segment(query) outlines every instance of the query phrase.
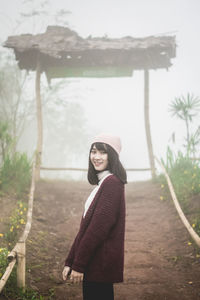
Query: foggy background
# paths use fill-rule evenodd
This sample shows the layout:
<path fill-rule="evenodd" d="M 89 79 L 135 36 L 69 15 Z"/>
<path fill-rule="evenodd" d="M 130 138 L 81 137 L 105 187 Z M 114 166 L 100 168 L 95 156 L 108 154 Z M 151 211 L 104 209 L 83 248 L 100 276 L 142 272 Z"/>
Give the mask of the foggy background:
<path fill-rule="evenodd" d="M 66 1 L 62 0 L 50 1 L 48 7 L 49 15 L 39 19 L 33 18 L 21 24 L 16 24 L 20 13 L 25 11 L 24 3 L 30 1 L 14 0 L 1 1 L 0 16 L 0 39 L 3 44 L 9 35 L 17 35 L 23 33 L 41 33 L 46 31 L 47 25 L 60 25 L 59 20 L 55 20 L 55 11 L 65 9 L 71 12 L 67 17 L 68 27 L 75 31 L 82 37 L 92 36 L 118 38 L 125 36 L 140 37 L 170 35 L 176 35 L 177 50 L 176 57 L 172 61 L 173 66 L 168 69 L 150 70 L 150 123 L 154 154 L 159 158 L 165 158 L 168 143 L 175 149 L 182 147 L 185 134 L 185 124 L 181 121 L 170 116 L 169 105 L 175 98 L 191 93 L 199 97 L 200 43 L 199 39 L 200 27 L 200 0 L 142 0 L 138 1 L 134 0 L 72 0 Z M 44 125 L 44 136 L 42 165 L 48 167 L 87 167 L 88 161 L 88 152 L 92 136 L 102 132 L 108 132 L 121 136 L 123 149 L 120 157 L 125 167 L 130 168 L 147 168 L 149 164 L 144 123 L 144 71 L 134 71 L 132 77 L 116 78 L 74 78 L 52 80 L 52 85 L 62 83 L 56 94 L 57 99 L 48 97 L 48 91 L 44 97 L 47 104 L 43 107 Z M 36 143 L 36 123 L 34 117 L 27 124 L 19 143 L 18 148 L 22 151 L 27 151 L 31 155 L 35 149 Z M 51 171 L 50 173 L 42 172 L 42 176 L 47 177 L 85 179 L 87 174 Z M 128 180 L 142 180 L 150 178 L 150 172 L 128 172 Z M 34 72 L 28 84 L 27 95 L 33 98 L 35 94 L 34 77 Z M 67 129 L 71 126 L 68 119 L 71 114 L 76 128 L 71 131 Z M 175 133 L 176 144 L 172 145 L 172 133 Z M 30 5 L 37 7 L 39 1 L 31 1 Z M 43 84 L 47 86 L 46 79 L 43 74 L 42 78 Z M 2 51 L 13 53 L 12 50 L 4 48 Z M 68 146 L 76 136 L 73 147 Z"/>

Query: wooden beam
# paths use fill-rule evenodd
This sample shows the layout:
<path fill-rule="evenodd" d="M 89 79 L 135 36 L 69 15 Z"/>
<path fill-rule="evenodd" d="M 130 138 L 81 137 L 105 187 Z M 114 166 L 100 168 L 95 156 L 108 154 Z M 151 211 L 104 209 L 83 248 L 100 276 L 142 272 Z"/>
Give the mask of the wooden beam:
<path fill-rule="evenodd" d="M 60 167 L 45 167 L 41 166 L 40 168 L 41 170 L 45 170 L 50 171 L 50 170 L 55 171 L 83 171 L 87 172 L 89 170 L 85 168 L 79 168 L 67 167 L 69 168 L 65 167 L 67 168 L 63 167 L 62 168 Z M 148 168 L 126 168 L 126 171 L 149 171 L 152 169 Z"/>
<path fill-rule="evenodd" d="M 37 60 L 36 75 L 35 88 L 36 98 L 37 116 L 37 146 L 36 165 L 36 180 L 39 180 L 40 178 L 40 169 L 42 157 L 43 136 L 42 114 L 42 108 L 40 90 L 40 79 L 41 75 L 40 64 L 39 52 L 38 55 Z"/>
<path fill-rule="evenodd" d="M 155 164 L 154 159 L 152 142 L 151 135 L 150 127 L 149 110 L 149 73 L 148 69 L 145 69 L 144 72 L 144 107 L 145 125 L 146 135 L 147 143 L 149 158 L 150 166 L 151 170 L 152 178 L 155 178 Z"/>

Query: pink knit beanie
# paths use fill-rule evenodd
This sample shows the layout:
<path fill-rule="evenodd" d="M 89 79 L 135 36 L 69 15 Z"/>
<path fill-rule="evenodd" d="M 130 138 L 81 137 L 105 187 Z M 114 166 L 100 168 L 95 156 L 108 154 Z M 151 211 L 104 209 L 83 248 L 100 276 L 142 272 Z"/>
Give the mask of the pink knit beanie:
<path fill-rule="evenodd" d="M 114 136 L 107 134 L 101 133 L 103 134 L 100 134 L 93 139 L 92 143 L 94 143 L 98 142 L 107 144 L 111 146 L 118 154 L 119 156 L 122 147 L 121 145 L 121 141 L 119 137 L 118 136 Z"/>

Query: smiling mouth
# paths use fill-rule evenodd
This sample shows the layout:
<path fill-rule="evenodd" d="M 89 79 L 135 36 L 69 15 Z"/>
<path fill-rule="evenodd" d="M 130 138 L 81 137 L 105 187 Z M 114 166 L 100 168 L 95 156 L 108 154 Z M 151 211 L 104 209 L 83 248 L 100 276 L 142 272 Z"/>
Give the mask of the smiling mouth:
<path fill-rule="evenodd" d="M 94 162 L 95 167 L 96 166 L 99 166 L 104 163 L 102 162 Z"/>

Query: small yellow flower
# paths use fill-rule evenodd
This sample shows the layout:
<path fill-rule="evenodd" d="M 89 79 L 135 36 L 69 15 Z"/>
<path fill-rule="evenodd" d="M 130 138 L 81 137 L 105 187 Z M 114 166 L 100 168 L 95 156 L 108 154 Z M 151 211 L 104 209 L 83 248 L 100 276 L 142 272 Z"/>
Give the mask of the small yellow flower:
<path fill-rule="evenodd" d="M 1 233 L 0 232 L 0 237 L 3 237 L 5 235 Z"/>
<path fill-rule="evenodd" d="M 190 246 L 193 244 L 190 242 L 186 243 Z"/>
<path fill-rule="evenodd" d="M 194 190 L 194 186 L 192 186 L 192 190 Z"/>
<path fill-rule="evenodd" d="M 23 213 L 23 211 L 20 211 L 20 215 L 24 214 Z"/>
<path fill-rule="evenodd" d="M 21 203 L 19 205 L 21 209 L 23 206 L 23 204 Z"/>
<path fill-rule="evenodd" d="M 20 224 L 25 224 L 25 223 L 24 219 L 20 219 Z"/>
<path fill-rule="evenodd" d="M 0 248 L 0 252 L 4 251 L 3 250 L 3 248 Z"/>
<path fill-rule="evenodd" d="M 17 225 L 16 227 L 18 230 L 19 226 L 19 225 Z"/>
<path fill-rule="evenodd" d="M 11 225 L 10 232 L 13 232 L 14 227 L 12 226 Z"/>
<path fill-rule="evenodd" d="M 192 227 L 195 228 L 196 224 L 194 223 L 193 222 Z"/>
<path fill-rule="evenodd" d="M 164 184 L 161 184 L 161 188 L 164 188 Z"/>
<path fill-rule="evenodd" d="M 24 211 L 26 211 L 27 210 L 24 206 Z"/>
<path fill-rule="evenodd" d="M 163 196 L 160 196 L 160 197 L 161 202 L 164 198 Z"/>

